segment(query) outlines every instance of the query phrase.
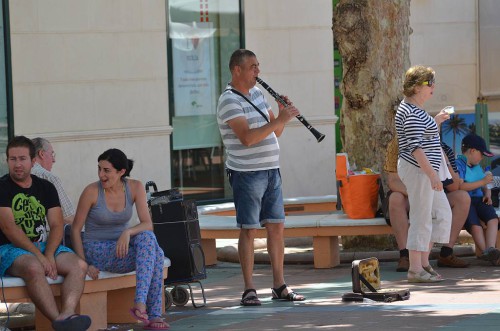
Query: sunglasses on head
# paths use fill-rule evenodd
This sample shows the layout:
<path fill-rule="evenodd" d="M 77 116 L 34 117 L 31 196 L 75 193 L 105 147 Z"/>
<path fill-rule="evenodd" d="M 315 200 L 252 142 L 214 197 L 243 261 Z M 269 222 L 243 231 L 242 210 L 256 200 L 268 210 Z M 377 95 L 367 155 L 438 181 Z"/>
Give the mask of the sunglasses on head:
<path fill-rule="evenodd" d="M 422 85 L 429 85 L 427 86 L 432 87 L 435 83 L 435 79 L 433 78 L 429 80 L 423 82 Z"/>

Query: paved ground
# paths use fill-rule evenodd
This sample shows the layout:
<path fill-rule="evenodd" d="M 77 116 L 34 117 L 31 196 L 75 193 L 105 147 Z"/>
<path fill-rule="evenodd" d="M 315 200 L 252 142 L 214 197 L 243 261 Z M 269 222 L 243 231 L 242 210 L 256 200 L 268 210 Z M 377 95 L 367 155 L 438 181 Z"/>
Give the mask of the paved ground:
<path fill-rule="evenodd" d="M 431 330 L 439 328 L 454 330 L 500 330 L 500 268 L 487 265 L 473 258 L 468 258 L 472 264 L 468 269 L 443 269 L 439 270 L 448 279 L 440 284 L 422 285 L 409 285 L 405 279 L 405 273 L 395 273 L 396 262 L 381 263 L 381 272 L 384 288 L 410 288 L 411 298 L 407 301 L 402 301 L 391 303 L 343 303 L 340 295 L 351 290 L 351 267 L 347 264 L 328 270 L 315 270 L 309 265 L 286 266 L 287 281 L 299 292 L 307 296 L 308 300 L 301 303 L 276 302 L 270 299 L 270 275 L 268 266 L 260 265 L 256 267 L 256 285 L 263 303 L 262 307 L 253 307 L 247 308 L 239 306 L 242 279 L 238 265 L 226 263 L 208 269 L 208 277 L 204 284 L 206 288 L 207 307 L 196 309 L 189 305 L 171 308 L 167 315 L 172 330 L 289 330 L 301 329 L 378 330 L 396 329 L 415 330 Z"/>
<path fill-rule="evenodd" d="M 239 264 L 225 262 L 207 269 L 207 279 L 203 280 L 207 302 L 207 306 L 202 308 L 194 308 L 191 302 L 182 307 L 173 306 L 167 311 L 166 318 L 171 325 L 171 330 L 292 330 L 303 329 L 326 330 L 433 330 L 437 329 L 452 330 L 500 330 L 500 267 L 491 266 L 472 257 L 466 257 L 471 263 L 471 267 L 464 269 L 435 268 L 447 279 L 443 283 L 423 285 L 410 285 L 405 281 L 406 274 L 395 272 L 396 262 L 381 262 L 381 271 L 383 288 L 410 288 L 411 296 L 409 300 L 390 303 L 365 302 L 357 303 L 345 303 L 341 301 L 342 294 L 351 291 L 351 266 L 347 263 L 332 269 L 315 269 L 310 265 L 286 265 L 286 279 L 295 290 L 307 296 L 307 300 L 299 303 L 277 302 L 272 300 L 270 291 L 271 279 L 269 266 L 260 264 L 255 267 L 255 283 L 263 305 L 259 307 L 243 307 L 239 305 L 242 288 L 242 279 Z M 108 330 L 143 330 L 137 325 L 109 325 Z M 200 305 L 202 301 L 199 291 L 195 291 L 195 302 Z"/>

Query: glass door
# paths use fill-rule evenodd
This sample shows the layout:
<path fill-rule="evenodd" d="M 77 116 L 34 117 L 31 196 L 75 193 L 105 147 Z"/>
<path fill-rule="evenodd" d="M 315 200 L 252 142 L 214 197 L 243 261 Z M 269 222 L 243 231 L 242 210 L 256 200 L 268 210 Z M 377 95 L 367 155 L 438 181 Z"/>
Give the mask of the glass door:
<path fill-rule="evenodd" d="M 169 0 L 168 5 L 168 39 L 170 116 L 173 129 L 172 144 L 172 180 L 173 186 L 179 187 L 185 197 L 200 200 L 216 200 L 230 197 L 231 191 L 227 189 L 224 170 L 224 153 L 216 117 L 218 97 L 230 79 L 228 64 L 231 53 L 241 47 L 240 18 L 240 0 Z"/>
<path fill-rule="evenodd" d="M 6 51 L 6 38 L 9 38 L 8 26 L 5 25 L 5 14 L 8 4 L 8 0 L 3 0 L 0 9 L 0 82 L 0 156 L 0 177 L 8 172 L 8 168 L 6 162 L 6 157 L 5 152 L 9 137 L 8 105 L 7 90 L 7 63 L 6 58 L 8 58 Z"/>

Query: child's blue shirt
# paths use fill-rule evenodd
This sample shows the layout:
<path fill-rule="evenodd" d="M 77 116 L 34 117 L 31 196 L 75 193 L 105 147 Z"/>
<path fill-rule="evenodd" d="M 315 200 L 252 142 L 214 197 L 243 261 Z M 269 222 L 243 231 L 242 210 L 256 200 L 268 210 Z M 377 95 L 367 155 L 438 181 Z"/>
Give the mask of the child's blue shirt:
<path fill-rule="evenodd" d="M 478 181 L 484 179 L 485 175 L 484 171 L 480 165 L 469 166 L 467 163 L 467 158 L 463 155 L 459 155 L 456 160 L 456 164 L 459 176 L 466 182 L 470 183 Z M 483 192 L 481 187 L 477 188 L 468 192 L 471 197 L 483 197 Z"/>

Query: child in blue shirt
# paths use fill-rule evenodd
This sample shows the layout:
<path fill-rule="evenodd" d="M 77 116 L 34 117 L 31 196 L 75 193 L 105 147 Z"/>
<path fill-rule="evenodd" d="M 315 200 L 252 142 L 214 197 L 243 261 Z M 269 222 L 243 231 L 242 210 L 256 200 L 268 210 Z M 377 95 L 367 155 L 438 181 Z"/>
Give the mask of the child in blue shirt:
<path fill-rule="evenodd" d="M 477 246 L 483 253 L 479 258 L 483 260 L 489 261 L 494 265 L 500 265 L 500 251 L 495 247 L 499 221 L 495 210 L 492 205 L 491 190 L 486 188 L 487 184 L 493 181 L 491 173 L 487 175 L 479 164 L 484 156 L 490 157 L 494 156 L 487 148 L 483 138 L 474 134 L 470 134 L 462 139 L 462 155 L 459 155 L 456 161 L 459 175 L 464 181 L 460 185 L 460 189 L 467 191 L 471 197 L 471 207 L 465 225 L 466 230 L 471 234 Z M 483 231 L 481 220 L 486 224 L 486 231 Z"/>

